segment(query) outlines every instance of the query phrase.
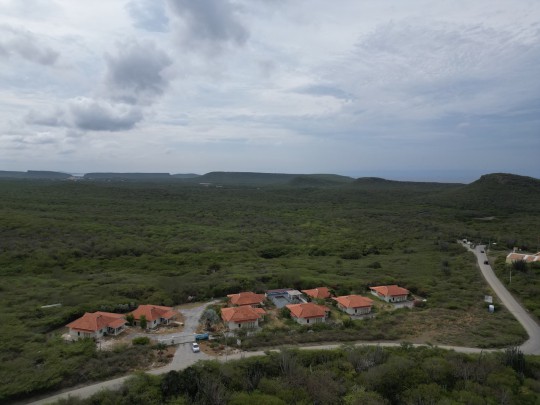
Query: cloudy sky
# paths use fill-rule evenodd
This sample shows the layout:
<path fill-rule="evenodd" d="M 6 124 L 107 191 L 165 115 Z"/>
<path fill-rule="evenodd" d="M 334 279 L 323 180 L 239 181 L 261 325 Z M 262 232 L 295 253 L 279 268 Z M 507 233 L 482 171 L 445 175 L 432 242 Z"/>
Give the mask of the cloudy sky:
<path fill-rule="evenodd" d="M 245 171 L 307 173 L 326 173 L 419 180 L 472 181 L 484 173 L 505 172 L 540 177 L 540 2 L 536 0 L 336 0 L 0 0 L 0 170 L 54 170 L 79 173 L 92 171 L 198 173 L 213 171 Z"/>

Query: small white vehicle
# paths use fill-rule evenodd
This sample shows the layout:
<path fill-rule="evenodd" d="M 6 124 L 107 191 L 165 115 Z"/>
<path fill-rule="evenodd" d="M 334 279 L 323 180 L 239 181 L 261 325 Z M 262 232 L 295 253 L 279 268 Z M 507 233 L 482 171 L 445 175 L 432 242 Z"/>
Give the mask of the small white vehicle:
<path fill-rule="evenodd" d="M 194 342 L 193 344 L 192 342 L 192 350 L 195 354 L 196 353 L 200 352 L 200 349 L 199 344 Z"/>

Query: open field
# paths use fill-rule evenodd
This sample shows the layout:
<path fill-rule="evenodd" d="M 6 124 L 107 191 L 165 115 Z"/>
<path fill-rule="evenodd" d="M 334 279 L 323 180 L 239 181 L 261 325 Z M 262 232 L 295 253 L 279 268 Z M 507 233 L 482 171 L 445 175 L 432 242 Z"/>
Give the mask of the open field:
<path fill-rule="evenodd" d="M 455 243 L 456 238 L 497 241 L 501 245 L 516 241 L 533 246 L 540 221 L 537 212 L 521 205 L 511 214 L 504 214 L 505 207 L 463 206 L 438 196 L 456 189 L 457 185 L 369 186 L 356 184 L 328 187 L 209 187 L 173 182 L 160 183 L 27 181 L 1 180 L 2 204 L 0 210 L 0 265 L 2 281 L 0 288 L 0 347 L 1 377 L 0 400 L 11 399 L 125 372 L 138 366 L 130 362 L 119 369 L 108 365 L 98 367 L 101 371 L 81 374 L 81 368 L 104 361 L 92 345 L 82 341 L 67 346 L 51 333 L 88 310 L 123 311 L 139 303 L 175 305 L 187 302 L 189 296 L 201 300 L 246 290 L 262 291 L 280 287 L 311 288 L 326 284 L 338 293 L 365 293 L 369 285 L 396 283 L 427 299 L 426 307 L 390 312 L 368 321 L 355 321 L 344 328 L 322 328 L 315 333 L 282 334 L 278 327 L 249 341 L 255 346 L 323 340 L 402 340 L 483 347 L 500 347 L 524 341 L 524 330 L 503 308 L 488 315 L 482 297 L 490 292 L 476 267 L 473 256 Z M 146 355 L 146 348 L 125 348 L 124 356 L 134 359 Z M 40 307 L 61 302 L 60 307 Z M 476 220 L 494 215 L 494 220 Z"/>

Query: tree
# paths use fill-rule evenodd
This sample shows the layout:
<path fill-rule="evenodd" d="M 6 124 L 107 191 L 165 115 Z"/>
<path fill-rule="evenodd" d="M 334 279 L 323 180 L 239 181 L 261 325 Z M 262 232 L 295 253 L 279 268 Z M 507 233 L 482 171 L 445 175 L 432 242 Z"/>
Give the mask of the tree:
<path fill-rule="evenodd" d="M 201 322 L 204 323 L 207 330 L 211 330 L 212 327 L 220 322 L 221 319 L 214 309 L 208 308 L 210 309 L 205 310 L 201 317 Z"/>
<path fill-rule="evenodd" d="M 128 325 L 133 326 L 135 321 L 134 318 L 133 314 L 130 313 L 126 315 L 126 320 L 128 324 Z"/>
<path fill-rule="evenodd" d="M 142 329 L 146 329 L 147 327 L 147 320 L 145 315 L 141 315 L 140 320 L 140 326 Z"/>

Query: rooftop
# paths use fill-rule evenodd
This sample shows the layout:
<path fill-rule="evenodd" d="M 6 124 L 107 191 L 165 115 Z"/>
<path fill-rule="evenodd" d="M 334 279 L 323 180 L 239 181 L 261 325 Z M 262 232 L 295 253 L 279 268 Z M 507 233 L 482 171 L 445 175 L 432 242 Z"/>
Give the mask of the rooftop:
<path fill-rule="evenodd" d="M 313 303 L 305 303 L 303 304 L 291 304 L 286 306 L 290 311 L 293 317 L 300 318 L 309 318 L 322 317 L 326 316 L 326 313 L 330 311 L 328 307 L 322 305 L 318 305 Z"/>
<path fill-rule="evenodd" d="M 343 306 L 347 308 L 352 308 L 371 307 L 374 301 L 369 298 L 358 295 L 349 295 L 347 296 L 343 296 L 332 298 L 336 301 Z"/>

